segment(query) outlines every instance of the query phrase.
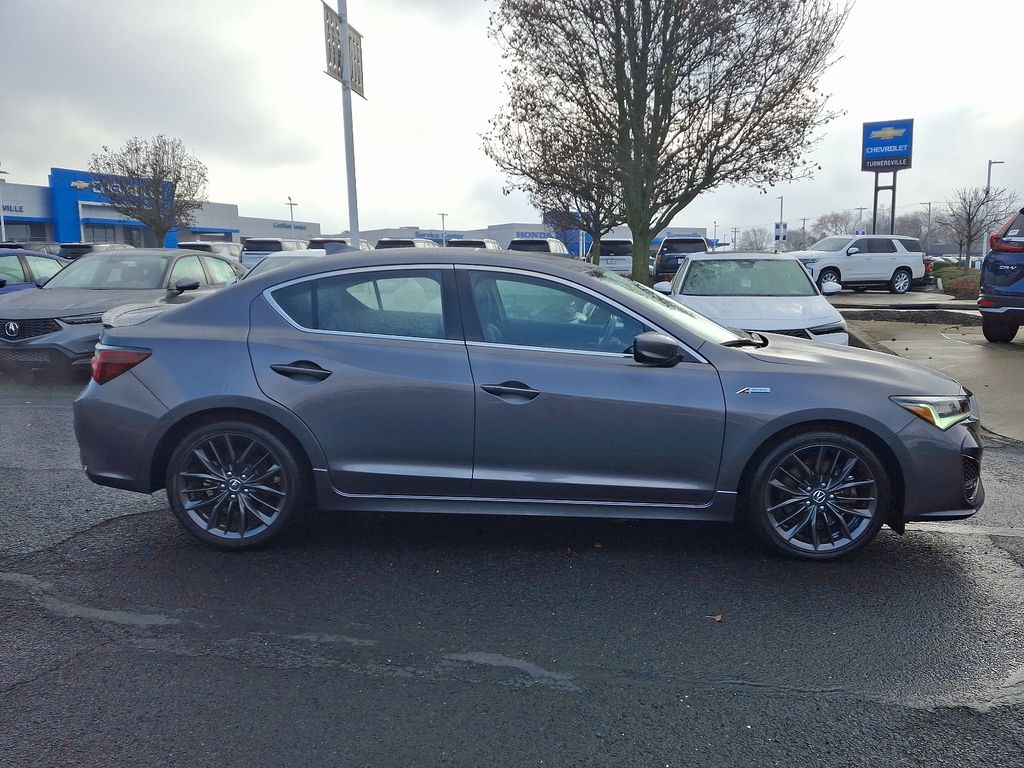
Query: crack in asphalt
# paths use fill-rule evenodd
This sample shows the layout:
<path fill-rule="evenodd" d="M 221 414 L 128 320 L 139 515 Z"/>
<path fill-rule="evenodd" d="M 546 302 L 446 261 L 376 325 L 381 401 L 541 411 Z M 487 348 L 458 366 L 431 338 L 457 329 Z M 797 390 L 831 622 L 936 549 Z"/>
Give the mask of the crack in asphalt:
<path fill-rule="evenodd" d="M 85 648 L 79 649 L 66 659 L 58 664 L 41 669 L 30 677 L 16 682 L 0 689 L 0 695 L 5 695 L 60 672 L 71 666 L 84 656 L 89 655 L 99 649 L 109 645 L 109 642 L 100 642 Z"/>

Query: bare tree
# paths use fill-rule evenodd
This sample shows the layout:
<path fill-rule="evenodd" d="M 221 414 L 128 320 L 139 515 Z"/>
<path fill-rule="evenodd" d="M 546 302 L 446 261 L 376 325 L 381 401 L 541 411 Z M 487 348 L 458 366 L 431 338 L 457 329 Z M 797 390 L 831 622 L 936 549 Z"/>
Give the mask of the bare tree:
<path fill-rule="evenodd" d="M 634 278 L 646 279 L 650 240 L 701 193 L 725 184 L 747 184 L 764 187 L 810 175 L 812 164 L 803 159 L 816 130 L 836 115 L 826 109 L 827 96 L 818 91 L 818 81 L 829 65 L 850 7 L 835 8 L 830 0 L 775 1 L 769 0 L 501 0 L 491 19 L 491 32 L 504 50 L 508 106 L 502 111 L 521 124 L 557 120 L 566 132 L 582 126 L 596 137 L 592 145 L 608 152 L 621 187 L 623 213 L 634 239 Z"/>
<path fill-rule="evenodd" d="M 195 211 L 206 201 L 207 167 L 190 153 L 181 140 L 160 134 L 151 140 L 135 137 L 127 140 L 121 148 L 113 150 L 104 145 L 101 153 L 92 156 L 89 166 L 98 192 L 107 199 L 114 210 L 149 227 L 160 246 L 171 229 L 192 223 Z"/>
<path fill-rule="evenodd" d="M 600 262 L 600 239 L 614 227 L 623 223 L 621 192 L 609 147 L 587 125 L 567 124 L 548 109 L 540 92 L 523 92 L 514 101 L 513 110 L 498 115 L 491 120 L 491 130 L 484 138 L 484 151 L 510 179 L 503 191 L 507 194 L 514 188 L 524 191 L 532 204 L 560 229 L 583 229 L 592 239 L 591 251 L 595 264 Z"/>
<path fill-rule="evenodd" d="M 742 251 L 768 251 L 770 243 L 772 239 L 772 235 L 767 228 L 763 227 L 747 228 L 742 231 L 739 244 Z"/>
<path fill-rule="evenodd" d="M 857 217 L 853 211 L 849 210 L 827 212 L 821 215 L 815 221 L 812 228 L 819 239 L 830 236 L 852 234 L 857 226 Z"/>
<path fill-rule="evenodd" d="M 792 251 L 805 250 L 820 238 L 811 230 L 800 228 L 788 230 L 784 251 Z"/>
<path fill-rule="evenodd" d="M 946 210 L 937 217 L 938 223 L 958 246 L 961 259 L 969 259 L 972 247 L 988 232 L 1001 223 L 1020 206 L 1018 197 L 1004 188 L 994 188 L 967 187 L 954 190 L 952 197 L 946 200 Z M 982 244 L 983 252 L 987 244 Z"/>

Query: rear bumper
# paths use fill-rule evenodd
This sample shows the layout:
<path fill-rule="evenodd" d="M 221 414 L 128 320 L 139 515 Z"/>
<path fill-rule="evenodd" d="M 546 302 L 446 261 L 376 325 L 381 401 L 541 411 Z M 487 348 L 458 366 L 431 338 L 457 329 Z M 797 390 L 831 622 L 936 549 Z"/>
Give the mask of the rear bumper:
<path fill-rule="evenodd" d="M 979 310 L 983 317 L 995 318 L 1024 323 L 1024 295 L 1018 296 L 1009 296 L 982 292 L 979 296 Z M 992 306 L 981 306 L 982 301 Z"/>

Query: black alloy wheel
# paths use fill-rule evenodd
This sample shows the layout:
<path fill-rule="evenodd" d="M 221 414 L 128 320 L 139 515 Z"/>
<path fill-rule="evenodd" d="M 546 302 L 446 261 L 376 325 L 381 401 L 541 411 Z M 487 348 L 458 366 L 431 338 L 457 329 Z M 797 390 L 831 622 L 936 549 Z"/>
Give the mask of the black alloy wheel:
<path fill-rule="evenodd" d="M 912 284 L 912 274 L 907 268 L 898 268 L 893 274 L 888 285 L 890 292 L 896 294 L 903 294 L 909 291 Z"/>
<path fill-rule="evenodd" d="M 841 284 L 840 274 L 838 270 L 831 267 L 823 269 L 819 274 L 818 283 L 819 289 L 827 282 L 832 282 Z"/>
<path fill-rule="evenodd" d="M 993 318 L 983 315 L 982 322 L 982 331 L 987 341 L 994 343 L 1008 343 L 1012 342 L 1019 330 L 1021 324 L 1000 318 Z"/>
<path fill-rule="evenodd" d="M 166 488 L 171 507 L 180 524 L 190 533 L 205 543 L 232 549 L 243 549 L 263 543 L 279 533 L 304 497 L 301 470 L 289 447 L 275 435 L 261 427 L 243 422 L 222 422 L 201 427 L 184 438 L 172 455 L 168 465 Z"/>
<path fill-rule="evenodd" d="M 870 448 L 851 436 L 836 432 L 823 431 L 794 435 L 774 447 L 759 464 L 744 498 L 745 512 L 756 531 L 777 551 L 795 558 L 823 560 L 844 557 L 858 551 L 875 537 L 888 514 L 891 496 L 889 480 L 885 470 Z"/>

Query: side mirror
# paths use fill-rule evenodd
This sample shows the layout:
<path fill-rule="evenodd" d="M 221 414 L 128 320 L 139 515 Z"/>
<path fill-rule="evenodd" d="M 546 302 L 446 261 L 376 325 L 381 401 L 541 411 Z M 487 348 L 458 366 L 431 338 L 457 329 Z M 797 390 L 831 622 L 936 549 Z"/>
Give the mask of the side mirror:
<path fill-rule="evenodd" d="M 676 365 L 682 358 L 682 352 L 677 341 L 667 335 L 655 332 L 649 332 L 638 335 L 634 340 L 633 347 L 634 361 L 644 365 L 664 367 L 670 367 Z"/>
<path fill-rule="evenodd" d="M 42 288 L 50 279 L 46 277 L 39 277 L 34 281 L 35 287 Z"/>
<path fill-rule="evenodd" d="M 671 283 L 667 281 L 661 281 L 653 285 L 653 289 L 658 292 L 662 294 L 670 296 L 672 293 Z"/>
<path fill-rule="evenodd" d="M 200 286 L 199 281 L 193 278 L 181 278 L 176 282 L 175 286 L 172 290 L 172 292 L 179 295 L 190 290 L 197 290 Z"/>
<path fill-rule="evenodd" d="M 0 278 L 0 289 L 6 287 L 7 281 L 5 278 Z"/>
<path fill-rule="evenodd" d="M 823 295 L 832 295 L 838 293 L 842 290 L 841 284 L 829 281 L 822 284 L 821 291 Z"/>
<path fill-rule="evenodd" d="M 848 256 L 852 256 L 860 252 L 860 249 L 856 247 L 849 247 L 846 252 Z"/>

